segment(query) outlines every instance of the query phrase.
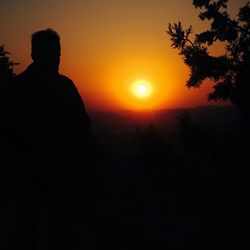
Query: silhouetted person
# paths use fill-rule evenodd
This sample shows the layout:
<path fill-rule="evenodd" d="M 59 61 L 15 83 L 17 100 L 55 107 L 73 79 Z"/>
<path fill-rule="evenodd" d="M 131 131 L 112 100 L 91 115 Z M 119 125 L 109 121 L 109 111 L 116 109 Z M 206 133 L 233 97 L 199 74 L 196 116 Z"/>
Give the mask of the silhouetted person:
<path fill-rule="evenodd" d="M 60 39 L 57 33 L 50 29 L 35 32 L 32 36 L 32 55 L 33 62 L 24 72 L 13 78 L 6 88 L 5 93 L 5 119 L 4 124 L 9 157 L 6 161 L 8 165 L 14 166 L 16 171 L 18 192 L 18 204 L 16 236 L 11 249 L 36 249 L 39 234 L 48 234 L 48 241 L 49 249 L 71 249 L 72 239 L 72 225 L 74 221 L 75 207 L 75 195 L 80 181 L 84 182 L 84 169 L 88 167 L 88 141 L 90 129 L 90 120 L 86 112 L 82 99 L 72 81 L 58 72 L 61 52 Z M 43 224 L 43 218 L 48 218 L 48 228 L 39 229 L 38 224 Z M 40 217 L 42 207 L 48 207 L 48 217 L 42 215 L 42 220 Z"/>

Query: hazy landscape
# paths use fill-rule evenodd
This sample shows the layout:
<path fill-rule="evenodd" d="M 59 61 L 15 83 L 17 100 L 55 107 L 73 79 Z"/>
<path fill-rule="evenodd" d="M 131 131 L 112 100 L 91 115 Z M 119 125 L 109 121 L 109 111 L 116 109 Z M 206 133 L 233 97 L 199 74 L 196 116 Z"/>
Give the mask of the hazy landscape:
<path fill-rule="evenodd" d="M 242 178 L 242 173 L 246 170 L 242 164 L 247 157 L 244 147 L 248 135 L 239 127 L 242 122 L 242 117 L 234 107 L 214 107 L 199 107 L 190 109 L 163 110 L 152 112 L 146 112 L 124 111 L 119 113 L 101 112 L 91 114 L 93 125 L 93 130 L 100 154 L 100 162 L 96 166 L 96 174 L 93 181 L 93 203 L 95 214 L 97 234 L 107 246 L 119 249 L 135 249 L 148 246 L 152 248 L 167 247 L 174 249 L 183 249 L 189 247 L 193 249 L 211 249 L 214 244 L 221 246 L 229 244 L 236 244 L 234 240 L 235 234 L 244 240 L 243 222 L 240 218 L 244 213 L 244 193 L 240 192 L 247 186 L 246 178 Z M 238 148 L 233 147 L 237 144 Z"/>
<path fill-rule="evenodd" d="M 105 148 L 110 150 L 113 156 L 119 155 L 121 161 L 124 160 L 124 161 L 135 153 L 134 143 L 138 131 L 149 131 L 151 126 L 154 130 L 156 134 L 175 146 L 180 148 L 180 140 L 175 141 L 179 136 L 180 131 L 178 118 L 188 113 L 192 121 L 190 121 L 190 125 L 197 126 L 202 129 L 214 131 L 212 133 L 229 133 L 239 133 L 239 126 L 241 126 L 242 117 L 235 107 L 229 106 L 201 106 L 191 109 L 172 109 L 149 111 L 129 111 L 131 110 L 117 112 L 107 111 L 102 111 L 90 113 L 90 115 L 92 122 L 92 131 L 98 142 Z"/>

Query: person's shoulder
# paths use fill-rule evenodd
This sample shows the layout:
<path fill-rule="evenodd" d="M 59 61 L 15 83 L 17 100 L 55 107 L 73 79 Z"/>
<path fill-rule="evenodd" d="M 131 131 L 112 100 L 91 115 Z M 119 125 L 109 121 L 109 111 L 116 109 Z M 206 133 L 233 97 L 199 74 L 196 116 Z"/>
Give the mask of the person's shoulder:
<path fill-rule="evenodd" d="M 23 82 L 23 76 L 24 75 L 20 74 L 18 75 L 13 76 L 8 79 L 5 80 L 1 85 L 1 90 L 7 90 L 15 88 L 21 85 L 19 84 L 22 80 Z"/>
<path fill-rule="evenodd" d="M 67 84 L 74 84 L 72 80 L 68 77 L 64 75 L 60 74 L 59 73 L 59 77 L 60 81 L 61 81 Z"/>
<path fill-rule="evenodd" d="M 7 88 L 11 91 L 12 91 L 13 94 L 17 92 L 23 92 L 26 86 L 27 81 L 26 78 L 25 74 L 23 72 L 19 74 L 14 76 L 10 79 L 8 83 L 8 87 Z"/>
<path fill-rule="evenodd" d="M 66 76 L 61 74 L 59 74 L 60 85 L 61 84 L 63 84 L 65 88 L 70 89 L 73 91 L 77 91 L 77 89 L 73 81 L 73 80 Z"/>
<path fill-rule="evenodd" d="M 21 83 L 23 80 L 23 76 L 21 75 L 17 75 L 13 76 L 1 83 L 0 90 L 0 97 L 1 101 L 7 101 L 9 102 L 11 100 L 16 100 L 19 95 L 20 95 Z"/>
<path fill-rule="evenodd" d="M 16 84 L 25 80 L 26 76 L 27 75 L 23 72 L 19 74 L 14 76 L 11 80 L 12 83 L 15 84 Z"/>
<path fill-rule="evenodd" d="M 12 87 L 18 88 L 19 87 L 25 87 L 23 86 L 25 82 L 26 84 L 27 82 L 27 81 L 29 78 L 27 71 L 27 70 L 24 71 L 18 74 L 13 76 L 9 81 L 9 85 Z"/>

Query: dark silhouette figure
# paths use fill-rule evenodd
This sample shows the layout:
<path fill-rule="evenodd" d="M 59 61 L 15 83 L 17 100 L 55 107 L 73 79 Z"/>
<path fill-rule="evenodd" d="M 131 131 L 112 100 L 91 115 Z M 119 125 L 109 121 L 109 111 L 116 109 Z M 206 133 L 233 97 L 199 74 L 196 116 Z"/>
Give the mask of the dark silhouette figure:
<path fill-rule="evenodd" d="M 60 45 L 60 39 L 57 33 L 50 29 L 35 32 L 32 36 L 32 55 L 33 63 L 22 73 L 13 78 L 4 88 L 4 103 L 1 112 L 4 117 L 2 126 L 4 147 L 2 151 L 4 158 L 2 158 L 7 167 L 14 169 L 18 197 L 15 236 L 11 243 L 10 249 L 37 249 L 39 243 L 39 237 L 47 237 L 48 249 L 72 249 L 73 226 L 75 222 L 76 208 L 76 194 L 79 190 L 79 184 L 85 181 L 89 164 L 87 159 L 90 128 L 90 120 L 86 112 L 82 99 L 72 81 L 58 72 L 59 68 L 61 50 Z M 49 219 L 46 224 L 43 219 Z"/>

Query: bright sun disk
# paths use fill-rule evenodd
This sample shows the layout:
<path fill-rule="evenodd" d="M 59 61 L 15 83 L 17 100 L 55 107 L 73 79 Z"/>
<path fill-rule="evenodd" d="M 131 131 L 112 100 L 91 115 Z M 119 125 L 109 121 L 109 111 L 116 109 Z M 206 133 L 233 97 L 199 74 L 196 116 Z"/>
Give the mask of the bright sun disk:
<path fill-rule="evenodd" d="M 139 80 L 135 82 L 132 87 L 132 91 L 134 95 L 140 98 L 144 98 L 149 96 L 151 93 L 151 86 L 149 82 L 144 80 Z"/>

